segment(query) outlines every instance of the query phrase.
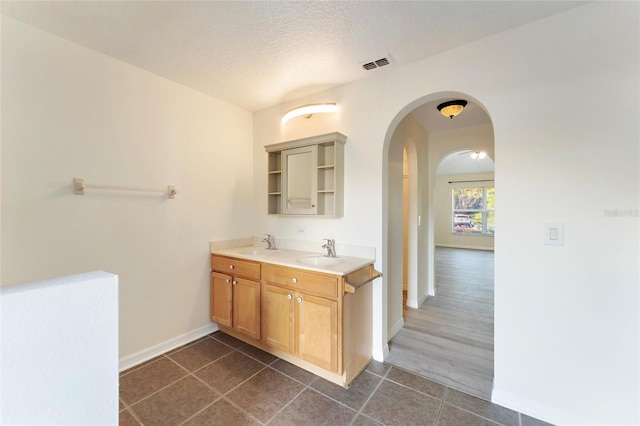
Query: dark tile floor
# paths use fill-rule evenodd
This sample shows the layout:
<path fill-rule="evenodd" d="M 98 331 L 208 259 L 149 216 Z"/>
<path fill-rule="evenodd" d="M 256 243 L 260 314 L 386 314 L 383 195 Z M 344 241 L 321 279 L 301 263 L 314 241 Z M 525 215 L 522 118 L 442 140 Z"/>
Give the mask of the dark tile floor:
<path fill-rule="evenodd" d="M 463 393 L 389 365 L 373 361 L 348 390 L 344 389 L 276 357 L 266 353 L 220 332 L 217 332 L 121 373 L 120 378 L 120 425 L 382 425 L 493 425 L 536 426 L 547 424 L 530 417 Z"/>

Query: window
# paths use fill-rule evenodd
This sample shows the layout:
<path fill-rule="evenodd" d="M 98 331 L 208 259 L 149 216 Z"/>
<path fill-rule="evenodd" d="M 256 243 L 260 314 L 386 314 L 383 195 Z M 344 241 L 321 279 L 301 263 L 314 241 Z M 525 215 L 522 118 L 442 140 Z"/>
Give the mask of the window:
<path fill-rule="evenodd" d="M 452 190 L 453 209 L 452 220 L 452 232 L 456 234 L 475 235 L 494 235 L 495 229 L 495 191 L 494 187 L 479 187 L 475 188 L 457 188 Z"/>

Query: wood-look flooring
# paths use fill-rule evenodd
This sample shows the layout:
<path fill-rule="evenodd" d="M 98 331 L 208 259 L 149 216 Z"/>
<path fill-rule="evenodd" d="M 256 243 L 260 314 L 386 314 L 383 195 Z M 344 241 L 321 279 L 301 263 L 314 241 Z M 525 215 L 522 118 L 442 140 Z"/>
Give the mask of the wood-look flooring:
<path fill-rule="evenodd" d="M 390 352 L 385 362 L 415 373 L 467 393 L 490 400 L 493 380 L 494 348 L 494 253 L 490 251 L 443 248 L 437 247 L 436 252 L 436 296 L 428 297 L 418 309 L 405 308 L 405 327 L 395 335 L 389 344 Z"/>

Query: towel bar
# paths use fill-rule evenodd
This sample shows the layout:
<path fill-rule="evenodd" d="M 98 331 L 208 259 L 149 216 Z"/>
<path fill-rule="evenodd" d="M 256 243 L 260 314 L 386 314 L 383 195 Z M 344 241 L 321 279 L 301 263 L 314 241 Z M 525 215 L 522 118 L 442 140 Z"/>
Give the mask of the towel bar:
<path fill-rule="evenodd" d="M 345 282 L 345 287 L 344 291 L 347 293 L 354 293 L 362 286 L 382 276 L 382 273 L 376 270 L 371 266 L 370 269 L 370 277 L 358 283 L 353 283 Z"/>
<path fill-rule="evenodd" d="M 105 190 L 122 191 L 145 192 L 161 192 L 166 193 L 169 199 L 174 199 L 177 193 L 177 191 L 174 186 L 169 186 L 165 189 L 155 189 L 134 187 L 109 186 L 105 185 L 85 184 L 84 179 L 80 178 L 73 178 L 73 189 L 75 195 L 84 195 L 85 189 L 94 189 Z"/>

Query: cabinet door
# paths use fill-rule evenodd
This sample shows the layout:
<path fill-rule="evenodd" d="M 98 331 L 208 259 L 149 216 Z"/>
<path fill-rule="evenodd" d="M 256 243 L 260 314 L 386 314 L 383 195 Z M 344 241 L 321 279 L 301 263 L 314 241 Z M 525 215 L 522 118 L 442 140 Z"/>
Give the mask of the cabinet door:
<path fill-rule="evenodd" d="M 210 294 L 210 308 L 211 320 L 221 325 L 232 327 L 232 277 L 228 275 L 213 272 L 211 273 Z"/>
<path fill-rule="evenodd" d="M 283 213 L 286 214 L 305 215 L 303 214 L 313 215 L 317 214 L 317 145 L 311 145 L 298 148 L 289 149 L 282 151 L 282 160 L 283 170 L 282 174 L 283 202 Z"/>
<path fill-rule="evenodd" d="M 338 328 L 337 324 L 338 310 L 338 302 L 301 293 L 296 293 L 295 316 L 296 352 L 297 356 L 327 370 L 338 372 Z"/>
<path fill-rule="evenodd" d="M 262 286 L 262 341 L 269 346 L 293 353 L 294 345 L 294 331 L 293 324 L 294 302 L 294 292 L 288 289 L 266 284 Z"/>
<path fill-rule="evenodd" d="M 237 278 L 232 281 L 233 287 L 233 328 L 238 331 L 251 337 L 257 340 L 260 338 L 260 283 L 253 281 Z"/>

